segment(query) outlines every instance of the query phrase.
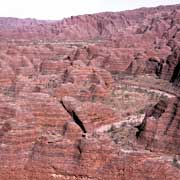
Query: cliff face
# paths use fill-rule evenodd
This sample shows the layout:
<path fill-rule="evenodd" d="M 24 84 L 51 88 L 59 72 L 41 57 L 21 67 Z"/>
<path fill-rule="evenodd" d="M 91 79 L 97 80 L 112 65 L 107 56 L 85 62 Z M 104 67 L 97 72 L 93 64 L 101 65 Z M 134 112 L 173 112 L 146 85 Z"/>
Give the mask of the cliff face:
<path fill-rule="evenodd" d="M 16 18 L 0 18 L 0 23 L 1 37 L 4 38 L 4 37 L 16 39 L 25 39 L 23 38 L 32 39 L 47 39 L 52 40 L 52 38 L 56 39 L 73 40 L 83 40 L 100 38 L 109 38 L 118 33 L 123 31 L 130 30 L 131 32 L 135 32 L 139 34 L 142 34 L 149 30 L 156 33 L 160 36 L 166 33 L 167 29 L 171 26 L 171 32 L 166 35 L 174 36 L 179 28 L 175 25 L 179 22 L 179 14 L 175 11 L 180 9 L 180 5 L 176 5 L 176 7 L 172 6 L 162 6 L 155 8 L 143 8 L 132 11 L 116 12 L 117 13 L 110 12 L 77 16 L 72 16 L 61 21 L 46 21 L 31 19 L 25 19 L 21 20 Z"/>
<path fill-rule="evenodd" d="M 119 70 L 129 71 L 134 74 L 139 73 L 153 73 L 164 79 L 168 80 L 177 85 L 179 84 L 179 54 L 180 24 L 179 20 L 180 14 L 179 12 L 180 6 L 176 5 L 177 6 L 172 6 L 152 8 L 144 8 L 133 11 L 128 11 L 116 13 L 102 13 L 91 15 L 76 16 L 59 21 L 40 21 L 33 19 L 26 19 L 22 20 L 13 18 L 0 18 L 0 37 L 1 41 L 14 41 L 14 43 L 24 44 L 24 41 L 31 41 L 32 44 L 50 44 L 54 43 L 58 44 L 68 40 L 71 41 L 79 41 L 104 42 L 102 46 L 96 45 L 93 47 L 87 47 L 83 54 L 86 53 L 88 57 L 84 56 L 84 58 L 91 60 L 89 62 L 97 65 L 97 60 L 99 66 L 105 68 L 109 71 L 119 72 Z M 76 55 L 76 59 L 82 56 L 82 50 L 77 49 Z M 112 64 L 111 59 L 114 59 Z"/>
<path fill-rule="evenodd" d="M 180 152 L 179 149 L 180 144 L 179 139 L 179 102 L 180 104 L 179 98 L 175 97 L 174 97 L 166 101 L 161 101 L 152 108 L 144 120 L 144 127 L 138 138 L 143 141 L 144 141 L 145 145 L 145 148 L 154 151 L 160 151 L 170 153 L 178 154 L 178 156 Z"/>
<path fill-rule="evenodd" d="M 179 141 L 180 102 L 180 5 L 151 8 L 144 8 L 132 11 L 113 13 L 102 13 L 91 15 L 86 15 L 68 18 L 61 21 L 41 21 L 30 19 L 0 18 L 0 161 L 0 180 L 38 180 L 42 179 L 79 180 L 119 180 L 136 179 L 140 180 L 149 179 L 159 180 L 163 179 L 175 180 L 180 178 Z"/>

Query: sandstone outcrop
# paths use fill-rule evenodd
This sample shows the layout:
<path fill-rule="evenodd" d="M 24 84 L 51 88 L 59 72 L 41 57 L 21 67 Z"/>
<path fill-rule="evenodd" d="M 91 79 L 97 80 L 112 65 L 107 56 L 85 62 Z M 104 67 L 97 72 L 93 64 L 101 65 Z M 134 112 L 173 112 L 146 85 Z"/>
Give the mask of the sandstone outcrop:
<path fill-rule="evenodd" d="M 178 156 L 180 152 L 179 150 L 180 148 L 179 135 L 179 105 L 180 102 L 179 97 L 175 97 L 168 100 L 162 100 L 151 109 L 147 114 L 141 127 L 141 131 L 138 138 L 143 141 L 144 141 L 145 145 L 145 148 L 154 151 L 160 151 L 164 152 L 178 154 Z"/>
<path fill-rule="evenodd" d="M 71 17 L 60 21 L 43 21 L 32 19 L 0 18 L 0 161 L 0 180 L 58 180 L 132 180 L 143 180 L 147 179 L 158 180 L 175 180 L 180 179 L 180 139 L 180 43 L 180 5 L 173 6 L 162 6 L 155 8 L 143 8 L 131 11 L 119 12 L 109 12 Z"/>

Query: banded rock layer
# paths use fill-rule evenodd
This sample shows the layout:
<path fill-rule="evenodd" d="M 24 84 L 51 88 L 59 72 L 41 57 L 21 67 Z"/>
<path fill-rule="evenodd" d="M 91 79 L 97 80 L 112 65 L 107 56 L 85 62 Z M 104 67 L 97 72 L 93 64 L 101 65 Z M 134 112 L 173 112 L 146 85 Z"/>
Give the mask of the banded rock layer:
<path fill-rule="evenodd" d="M 180 178 L 179 142 L 179 110 L 180 104 L 179 100 L 180 72 L 180 5 L 164 6 L 154 8 L 143 8 L 131 11 L 78 16 L 65 19 L 61 21 L 42 21 L 30 19 L 0 18 L 0 161 L 0 180 L 26 180 L 55 179 L 66 180 L 70 179 L 85 180 L 119 180 L 136 179 L 140 180 L 149 179 L 159 180 L 163 179 L 175 180 Z"/>

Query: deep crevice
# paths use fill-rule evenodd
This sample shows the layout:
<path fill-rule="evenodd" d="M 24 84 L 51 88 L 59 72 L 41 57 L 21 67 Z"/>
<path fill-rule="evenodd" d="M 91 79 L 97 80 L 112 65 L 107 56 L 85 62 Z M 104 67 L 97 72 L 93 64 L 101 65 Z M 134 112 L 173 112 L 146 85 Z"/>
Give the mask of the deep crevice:
<path fill-rule="evenodd" d="M 68 110 L 64 104 L 63 101 L 60 101 L 60 102 L 64 108 L 73 119 L 76 124 L 80 127 L 83 132 L 83 133 L 87 133 L 86 128 L 85 128 L 83 123 L 79 118 L 76 113 L 72 110 Z"/>
<path fill-rule="evenodd" d="M 180 61 L 179 61 L 174 70 L 171 80 L 171 82 L 177 84 L 179 81 L 180 83 Z"/>
<path fill-rule="evenodd" d="M 144 119 L 142 123 L 140 125 L 136 126 L 135 126 L 138 130 L 136 133 L 136 138 L 138 139 L 141 135 L 144 130 L 146 125 L 146 121 L 147 117 L 144 117 Z"/>
<path fill-rule="evenodd" d="M 87 132 L 82 122 L 79 118 L 74 111 L 72 111 L 72 115 L 73 119 L 76 123 L 78 126 L 79 124 L 79 126 L 84 133 L 86 133 Z"/>

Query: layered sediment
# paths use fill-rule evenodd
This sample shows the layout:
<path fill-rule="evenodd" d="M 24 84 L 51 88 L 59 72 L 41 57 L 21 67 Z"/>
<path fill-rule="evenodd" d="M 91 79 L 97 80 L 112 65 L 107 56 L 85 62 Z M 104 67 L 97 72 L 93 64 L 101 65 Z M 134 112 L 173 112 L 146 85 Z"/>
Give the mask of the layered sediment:
<path fill-rule="evenodd" d="M 0 18 L 0 161 L 0 180 L 38 180 L 42 179 L 79 180 L 123 180 L 132 179 L 175 180 L 180 179 L 180 139 L 180 24 L 180 5 L 162 6 L 155 8 L 143 8 L 131 11 L 112 13 L 101 13 L 90 15 L 77 16 L 58 21 L 41 21 L 33 19 Z"/>

